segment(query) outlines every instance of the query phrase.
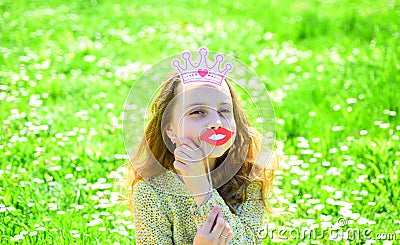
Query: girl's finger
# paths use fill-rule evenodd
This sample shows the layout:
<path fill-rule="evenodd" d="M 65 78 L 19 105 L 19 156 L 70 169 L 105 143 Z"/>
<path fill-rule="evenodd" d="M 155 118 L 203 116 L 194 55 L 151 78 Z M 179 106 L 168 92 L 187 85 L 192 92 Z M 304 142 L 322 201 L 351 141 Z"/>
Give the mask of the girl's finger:
<path fill-rule="evenodd" d="M 177 144 L 177 146 L 185 145 L 189 148 L 194 151 L 199 149 L 199 145 L 198 147 L 191 139 L 184 137 L 173 137 L 171 140 L 172 142 Z"/>
<path fill-rule="evenodd" d="M 174 153 L 175 159 L 184 163 L 185 163 L 192 160 L 192 158 L 187 154 L 180 149 L 176 148 L 178 149 L 175 149 Z"/>
<path fill-rule="evenodd" d="M 220 238 L 222 233 L 224 230 L 226 225 L 226 221 L 222 218 L 222 214 L 220 213 L 219 212 L 217 219 L 217 221 L 212 232 L 211 231 L 212 236 L 217 237 L 218 239 Z"/>
<path fill-rule="evenodd" d="M 185 164 L 179 161 L 174 161 L 173 165 L 175 169 L 180 170 L 178 171 L 182 171 L 186 166 Z"/>
<path fill-rule="evenodd" d="M 231 239 L 232 239 L 233 233 L 230 229 L 228 233 L 227 234 L 229 235 L 225 235 L 228 237 L 225 239 L 225 244 L 228 245 Z"/>
<path fill-rule="evenodd" d="M 211 232 L 212 226 L 214 222 L 214 221 L 217 217 L 219 211 L 219 207 L 217 206 L 215 206 L 211 211 L 207 218 L 207 220 L 205 222 L 203 226 L 206 230 L 207 232 Z"/>
<path fill-rule="evenodd" d="M 233 233 L 228 222 L 225 221 L 225 226 L 221 234 L 220 233 L 220 237 L 224 242 L 224 244 L 229 244 L 229 241 L 232 239 Z M 219 216 L 225 220 L 224 217 L 224 216 L 220 210 L 218 217 Z M 226 236 L 226 238 L 221 236 L 222 235 Z"/>
<path fill-rule="evenodd" d="M 181 147 L 177 147 L 174 151 L 174 155 L 177 160 L 179 159 L 185 162 L 198 162 L 203 160 L 205 158 L 200 150 L 194 151 L 192 151 L 183 146 L 179 146 Z"/>

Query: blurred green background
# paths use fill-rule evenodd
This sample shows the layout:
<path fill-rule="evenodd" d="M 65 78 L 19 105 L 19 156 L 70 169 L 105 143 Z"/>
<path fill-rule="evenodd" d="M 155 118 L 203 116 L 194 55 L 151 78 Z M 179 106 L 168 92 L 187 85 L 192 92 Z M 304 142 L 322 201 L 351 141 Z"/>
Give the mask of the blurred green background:
<path fill-rule="evenodd" d="M 396 243 L 391 236 L 379 241 L 378 233 L 394 234 L 400 239 L 399 186 L 400 126 L 399 114 L 400 80 L 400 6 L 398 1 L 287 1 L 181 1 L 20 1 L 0 0 L 0 186 L 0 243 L 5 244 L 124 244 L 134 242 L 133 222 L 127 207 L 122 205 L 114 183 L 122 177 L 125 154 L 122 136 L 123 105 L 132 85 L 144 70 L 161 59 L 188 49 L 195 50 L 202 46 L 236 57 L 254 70 L 266 86 L 274 104 L 277 121 L 277 139 L 287 157 L 276 177 L 273 196 L 270 201 L 283 215 L 288 229 L 335 227 L 339 217 L 347 220 L 345 228 L 373 231 L 369 237 L 349 238 L 288 239 L 287 244 L 374 243 Z M 282 225 L 280 218 L 270 217 L 269 227 Z M 268 235 L 264 244 L 282 241 Z"/>

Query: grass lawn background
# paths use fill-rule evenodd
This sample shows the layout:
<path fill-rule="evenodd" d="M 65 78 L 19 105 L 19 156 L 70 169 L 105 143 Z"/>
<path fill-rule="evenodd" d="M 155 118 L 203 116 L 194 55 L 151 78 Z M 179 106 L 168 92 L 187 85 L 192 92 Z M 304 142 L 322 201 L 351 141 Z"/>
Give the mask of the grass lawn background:
<path fill-rule="evenodd" d="M 336 239 L 341 243 L 383 243 L 375 238 L 377 233 L 396 233 L 400 240 L 399 186 L 400 87 L 400 5 L 395 1 L 131 1 L 18 1 L 0 0 L 0 188 L 0 242 L 24 244 L 102 244 L 134 242 L 133 222 L 127 207 L 120 205 L 117 189 L 112 184 L 121 177 L 125 151 L 122 138 L 123 105 L 132 85 L 144 70 L 165 57 L 202 46 L 234 56 L 248 65 L 257 73 L 269 91 L 274 104 L 277 121 L 277 139 L 288 157 L 277 174 L 275 185 L 276 199 L 271 199 L 272 205 L 280 201 L 288 229 L 319 228 L 335 225 L 339 217 L 345 217 L 348 228 L 373 231 L 370 238 L 351 239 Z M 312 242 L 318 244 L 327 244 L 332 242 L 326 237 Z M 280 220 L 272 218 L 268 223 L 279 225 Z M 290 244 L 312 241 L 288 240 Z M 280 241 L 269 237 L 264 243 Z"/>

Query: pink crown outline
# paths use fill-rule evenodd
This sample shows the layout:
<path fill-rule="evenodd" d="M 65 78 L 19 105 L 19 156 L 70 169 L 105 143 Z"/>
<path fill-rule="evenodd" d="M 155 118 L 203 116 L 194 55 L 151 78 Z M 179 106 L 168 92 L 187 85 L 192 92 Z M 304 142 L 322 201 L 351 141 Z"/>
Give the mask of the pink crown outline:
<path fill-rule="evenodd" d="M 171 65 L 176 68 L 180 75 L 181 80 L 184 85 L 195 82 L 209 82 L 214 84 L 221 85 L 223 80 L 227 74 L 232 70 L 232 66 L 229 62 L 225 64 L 225 68 L 221 71 L 221 64 L 224 59 L 224 55 L 217 53 L 215 56 L 215 62 L 212 66 L 208 66 L 207 61 L 208 49 L 204 47 L 201 47 L 198 52 L 199 52 L 199 60 L 196 66 L 191 61 L 191 53 L 187 51 L 183 52 L 181 55 L 184 61 L 183 68 L 180 64 L 180 60 L 176 59 L 172 60 Z"/>

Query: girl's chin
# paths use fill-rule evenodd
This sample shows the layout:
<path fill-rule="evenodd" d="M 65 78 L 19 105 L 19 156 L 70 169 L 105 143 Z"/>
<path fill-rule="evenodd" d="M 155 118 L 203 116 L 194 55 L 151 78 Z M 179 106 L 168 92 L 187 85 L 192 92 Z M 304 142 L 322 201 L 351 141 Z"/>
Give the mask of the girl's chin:
<path fill-rule="evenodd" d="M 221 147 L 215 147 L 212 152 L 208 154 L 208 158 L 218 158 L 222 156 L 228 149 L 229 151 L 229 148 L 223 147 L 219 148 Z"/>

